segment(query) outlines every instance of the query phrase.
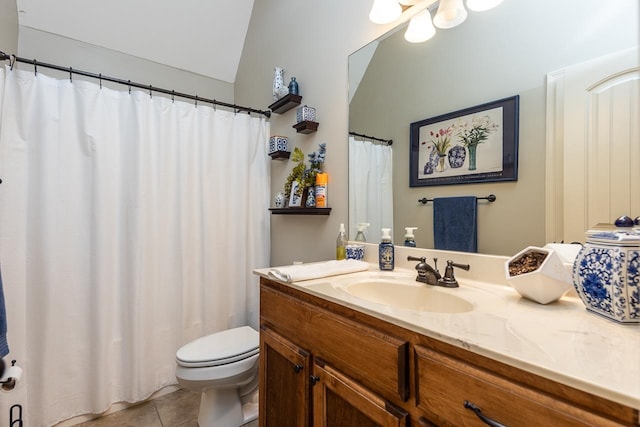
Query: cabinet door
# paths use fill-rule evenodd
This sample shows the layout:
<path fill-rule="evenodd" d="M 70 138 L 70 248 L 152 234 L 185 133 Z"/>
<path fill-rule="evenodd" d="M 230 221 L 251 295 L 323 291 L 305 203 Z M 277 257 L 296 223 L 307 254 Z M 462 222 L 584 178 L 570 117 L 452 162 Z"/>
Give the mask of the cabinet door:
<path fill-rule="evenodd" d="M 263 327 L 260 334 L 260 410 L 259 423 L 260 427 L 308 427 L 310 423 L 310 390 L 311 358 L 310 354 L 274 332 Z"/>
<path fill-rule="evenodd" d="M 317 359 L 313 366 L 312 386 L 313 406 L 313 427 L 406 427 L 408 417 L 407 413 L 387 402 L 358 383 L 343 375 Z"/>

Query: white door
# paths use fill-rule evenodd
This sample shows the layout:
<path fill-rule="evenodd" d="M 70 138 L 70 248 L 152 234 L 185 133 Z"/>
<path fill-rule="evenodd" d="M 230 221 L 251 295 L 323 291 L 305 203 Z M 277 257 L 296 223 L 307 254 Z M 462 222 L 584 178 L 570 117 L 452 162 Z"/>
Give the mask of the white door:
<path fill-rule="evenodd" d="M 612 223 L 618 216 L 627 215 L 633 218 L 640 215 L 640 50 L 636 47 L 550 73 L 547 78 L 546 238 L 548 242 L 584 242 L 584 232 L 598 223 Z"/>

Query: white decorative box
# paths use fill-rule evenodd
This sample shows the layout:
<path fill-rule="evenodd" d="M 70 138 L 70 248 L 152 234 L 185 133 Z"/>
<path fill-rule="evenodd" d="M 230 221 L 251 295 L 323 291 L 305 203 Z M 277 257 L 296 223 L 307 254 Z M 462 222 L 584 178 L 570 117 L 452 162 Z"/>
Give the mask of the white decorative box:
<path fill-rule="evenodd" d="M 279 151 L 283 151 L 288 152 L 288 138 L 283 136 L 274 135 L 270 137 L 269 144 L 269 154 Z"/>
<path fill-rule="evenodd" d="M 316 121 L 316 112 L 315 108 L 309 107 L 305 105 L 306 106 L 298 107 L 296 111 L 297 113 L 296 115 L 298 124 L 299 123 L 305 121 Z"/>

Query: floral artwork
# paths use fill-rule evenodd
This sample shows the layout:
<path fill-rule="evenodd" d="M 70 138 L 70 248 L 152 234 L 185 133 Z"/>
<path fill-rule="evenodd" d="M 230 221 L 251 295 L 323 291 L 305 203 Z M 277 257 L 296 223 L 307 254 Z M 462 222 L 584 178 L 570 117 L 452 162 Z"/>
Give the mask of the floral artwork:
<path fill-rule="evenodd" d="M 517 140 L 517 128 L 518 96 L 410 124 L 411 126 L 411 186 L 434 185 L 487 181 L 516 180 Z"/>

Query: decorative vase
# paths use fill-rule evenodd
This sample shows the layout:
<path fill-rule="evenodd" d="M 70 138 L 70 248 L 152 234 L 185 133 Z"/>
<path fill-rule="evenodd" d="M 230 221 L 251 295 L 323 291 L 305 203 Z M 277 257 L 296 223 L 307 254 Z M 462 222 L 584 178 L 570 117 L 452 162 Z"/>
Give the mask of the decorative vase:
<path fill-rule="evenodd" d="M 299 94 L 299 86 L 297 80 L 296 82 L 296 77 L 291 77 L 290 83 L 289 83 L 288 87 L 288 91 L 290 94 L 297 95 Z"/>
<path fill-rule="evenodd" d="M 282 192 L 278 192 L 275 197 L 274 202 L 276 208 L 283 208 L 285 205 L 285 197 L 283 193 Z"/>
<path fill-rule="evenodd" d="M 449 150 L 448 154 L 448 158 L 449 164 L 451 168 L 460 168 L 464 163 L 466 156 L 466 151 L 464 147 L 459 145 L 456 145 Z"/>
<path fill-rule="evenodd" d="M 314 186 L 310 186 L 305 189 L 307 193 L 305 204 L 305 207 L 310 208 L 312 208 L 316 206 L 315 188 Z"/>
<path fill-rule="evenodd" d="M 610 231 L 594 230 L 587 233 L 586 243 L 579 253 L 573 265 L 573 285 L 588 310 L 592 312 L 621 323 L 640 323 L 640 234 L 626 231 Z"/>
<path fill-rule="evenodd" d="M 470 145 L 467 147 L 469 151 L 469 165 L 468 170 L 476 170 L 476 153 L 477 145 Z"/>
<path fill-rule="evenodd" d="M 273 95 L 274 101 L 276 101 L 288 93 L 288 88 L 284 82 L 284 71 L 282 67 L 274 67 L 274 73 L 275 71 L 273 86 Z"/>
<path fill-rule="evenodd" d="M 437 172 L 444 172 L 446 168 L 446 163 L 445 165 L 446 159 L 446 154 L 440 154 L 439 156 L 438 165 L 436 169 Z"/>

